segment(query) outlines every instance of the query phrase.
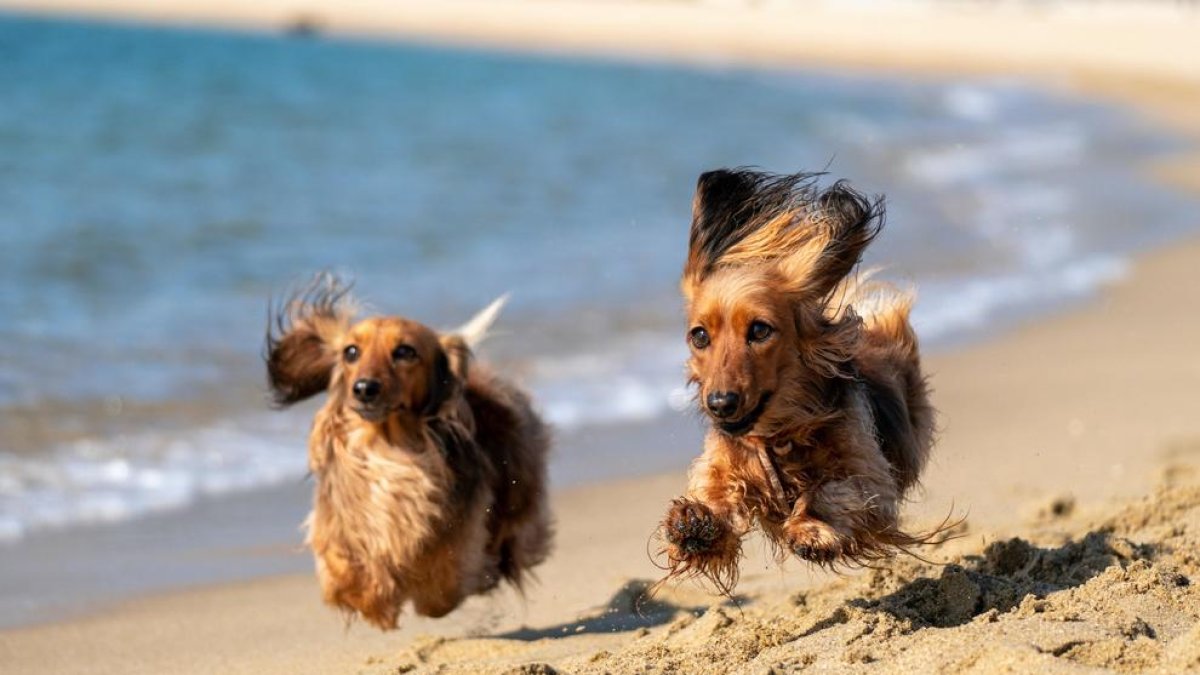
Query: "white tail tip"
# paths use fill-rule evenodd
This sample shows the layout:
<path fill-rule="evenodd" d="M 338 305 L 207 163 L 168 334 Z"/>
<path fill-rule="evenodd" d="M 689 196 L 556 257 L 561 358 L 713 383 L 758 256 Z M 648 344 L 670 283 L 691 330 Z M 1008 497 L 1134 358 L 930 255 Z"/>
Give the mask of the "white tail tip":
<path fill-rule="evenodd" d="M 510 295 L 506 293 L 495 300 L 460 327 L 454 333 L 462 337 L 469 347 L 473 349 L 479 345 L 487 336 L 488 332 L 498 317 Z"/>

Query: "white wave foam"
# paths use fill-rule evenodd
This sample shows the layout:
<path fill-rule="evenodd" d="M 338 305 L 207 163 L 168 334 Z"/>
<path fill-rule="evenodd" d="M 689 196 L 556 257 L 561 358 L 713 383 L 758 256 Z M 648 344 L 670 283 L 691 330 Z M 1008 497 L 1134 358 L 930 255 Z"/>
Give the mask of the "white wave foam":
<path fill-rule="evenodd" d="M 263 417 L 184 432 L 149 432 L 110 439 L 85 439 L 64 445 L 45 455 L 32 457 L 0 453 L 0 541 L 18 539 L 30 532 L 73 525 L 117 522 L 146 514 L 185 507 L 200 497 L 252 489 L 302 477 L 306 469 L 302 430 L 305 423 L 288 414 L 278 421 Z"/>
<path fill-rule="evenodd" d="M 999 93 L 994 90 L 976 86 L 963 84 L 948 87 L 943 94 L 943 104 L 947 111 L 960 118 L 976 122 L 989 122 L 995 119 L 999 111 L 1000 105 Z"/>
<path fill-rule="evenodd" d="M 1016 273 L 929 283 L 921 285 L 919 301 L 914 309 L 913 323 L 922 339 L 934 343 L 982 328 L 1001 315 L 1024 309 L 1085 297 L 1101 287 L 1121 280 L 1128 273 L 1128 263 L 1122 258 L 1098 255 L 1056 266 Z"/>
<path fill-rule="evenodd" d="M 572 429 L 592 425 L 652 419 L 672 408 L 671 394 L 683 378 L 682 365 L 687 354 L 681 338 L 656 334 L 636 334 L 604 349 L 568 357 L 546 358 L 535 361 L 529 383 L 542 405 L 545 417 L 559 429 Z"/>
<path fill-rule="evenodd" d="M 17 540 L 30 532 L 73 525 L 113 522 L 186 506 L 204 496 L 249 490 L 303 477 L 306 470 L 303 438 L 309 421 L 303 412 L 249 418 L 187 432 L 151 432 L 105 440 L 90 439 L 68 444 L 45 456 L 29 457 L 0 453 L 0 542 Z M 651 419 L 692 406 L 694 391 L 683 385 L 687 349 L 678 335 L 638 334 L 587 354 L 534 360 L 526 380 L 548 421 L 563 430 Z M 996 318 L 1028 308 L 1086 296 L 1100 286 L 1118 280 L 1128 271 L 1125 260 L 1109 256 L 1095 256 L 1048 266 L 1032 266 L 1014 273 L 922 283 L 913 322 L 927 346 L 986 326 Z"/>
<path fill-rule="evenodd" d="M 1005 129 L 997 132 L 992 140 L 912 152 L 905 162 L 905 171 L 912 179 L 926 184 L 943 187 L 973 183 L 1012 171 L 1024 173 L 1078 165 L 1088 149 L 1086 134 L 1076 124 L 1060 123 L 1050 125 Z"/>

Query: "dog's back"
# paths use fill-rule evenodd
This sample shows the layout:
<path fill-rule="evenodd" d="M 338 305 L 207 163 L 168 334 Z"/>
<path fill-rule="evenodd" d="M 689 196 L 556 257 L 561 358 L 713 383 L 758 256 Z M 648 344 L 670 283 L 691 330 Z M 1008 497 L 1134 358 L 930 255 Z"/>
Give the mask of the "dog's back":
<path fill-rule="evenodd" d="M 488 524 L 489 534 L 488 553 L 495 559 L 499 575 L 519 589 L 527 571 L 547 558 L 552 540 L 545 469 L 549 446 L 549 434 L 543 423 L 535 413 L 527 394 L 481 367 L 473 368 L 464 394 L 474 417 L 477 443 L 493 465 L 493 505 Z"/>
<path fill-rule="evenodd" d="M 854 362 L 867 392 L 881 449 L 893 468 L 901 493 L 915 485 L 924 467 L 934 440 L 935 411 L 929 399 L 928 384 L 921 371 L 918 341 L 909 319 L 913 299 L 911 295 L 888 284 L 871 282 L 849 288 L 846 302 L 863 320 L 862 344 Z"/>

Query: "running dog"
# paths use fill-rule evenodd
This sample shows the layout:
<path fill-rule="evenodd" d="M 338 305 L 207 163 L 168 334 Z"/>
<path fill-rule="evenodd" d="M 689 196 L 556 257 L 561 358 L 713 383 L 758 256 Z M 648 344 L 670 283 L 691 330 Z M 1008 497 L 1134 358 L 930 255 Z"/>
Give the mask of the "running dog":
<path fill-rule="evenodd" d="M 547 558 L 552 538 L 546 487 L 547 431 L 524 392 L 472 361 L 472 351 L 496 317 L 504 300 L 498 300 L 458 331 L 443 335 L 413 320 L 391 316 L 355 320 L 357 309 L 345 286 L 332 276 L 320 276 L 306 289 L 292 296 L 272 317 L 267 333 L 265 361 L 275 402 L 283 407 L 327 391 L 326 403 L 316 414 L 309 441 L 309 467 L 316 480 L 314 506 L 305 523 L 324 600 L 383 629 L 394 628 L 404 605 L 410 601 L 417 614 L 439 618 L 456 608 L 468 595 L 490 592 L 503 579 L 519 589 L 531 569 Z"/>
<path fill-rule="evenodd" d="M 868 199 L 841 181 L 821 190 L 817 174 L 778 175 L 737 168 L 703 173 L 694 198 L 689 250 L 681 283 L 688 319 L 689 379 L 698 389 L 698 403 L 712 424 L 702 454 L 691 467 L 687 495 L 674 501 L 662 525 L 669 578 L 700 574 L 728 593 L 736 583 L 742 539 L 755 524 L 782 550 L 819 565 L 861 564 L 926 541 L 927 535 L 906 534 L 898 524 L 898 507 L 905 493 L 917 484 L 934 439 L 935 415 L 921 368 L 917 338 L 908 320 L 913 297 L 888 285 L 852 277 L 864 251 L 884 226 L 883 199 Z"/>

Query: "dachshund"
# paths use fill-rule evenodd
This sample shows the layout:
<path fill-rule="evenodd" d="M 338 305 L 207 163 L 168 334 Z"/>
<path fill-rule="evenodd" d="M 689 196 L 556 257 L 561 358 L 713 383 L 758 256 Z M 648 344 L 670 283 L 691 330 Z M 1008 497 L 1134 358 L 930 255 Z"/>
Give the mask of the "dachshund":
<path fill-rule="evenodd" d="M 702 575 L 728 595 L 736 584 L 743 537 L 757 524 L 783 557 L 787 552 L 822 566 L 861 565 L 927 541 L 931 535 L 906 534 L 898 524 L 899 502 L 917 483 L 935 438 L 935 413 L 921 368 L 917 338 L 908 320 L 913 297 L 889 285 L 851 277 L 865 250 L 885 223 L 883 198 L 869 199 L 841 181 L 821 190 L 817 174 L 775 175 L 742 168 L 701 174 L 694 199 L 688 253 L 681 283 L 688 318 L 689 382 L 697 387 L 697 403 L 711 423 L 702 454 L 690 467 L 687 495 L 674 501 L 659 531 L 665 542 L 667 578 Z"/>
<path fill-rule="evenodd" d="M 472 350 L 497 316 L 505 298 L 496 301 L 459 330 L 444 335 L 406 317 L 378 316 L 356 321 L 357 307 L 344 284 L 331 275 L 319 275 L 307 288 L 295 293 L 276 311 L 270 309 L 265 354 L 270 389 L 278 407 L 288 406 L 326 390 L 328 397 L 315 416 L 309 440 L 308 466 L 315 479 L 314 507 L 304 523 L 324 601 L 383 629 L 393 629 L 407 601 L 418 615 L 440 618 L 453 610 L 469 595 L 490 592 L 503 580 L 520 590 L 529 570 L 547 558 L 553 538 L 545 485 L 549 434 L 524 392 L 472 361 Z"/>

